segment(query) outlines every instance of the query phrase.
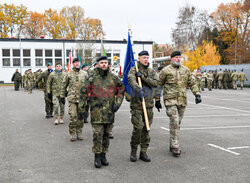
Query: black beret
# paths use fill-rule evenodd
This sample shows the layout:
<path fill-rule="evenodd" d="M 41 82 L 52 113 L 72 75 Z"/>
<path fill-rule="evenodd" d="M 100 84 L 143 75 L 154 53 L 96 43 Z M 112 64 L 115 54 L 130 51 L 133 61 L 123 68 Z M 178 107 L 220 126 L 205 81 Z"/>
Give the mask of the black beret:
<path fill-rule="evenodd" d="M 138 53 L 138 56 L 142 56 L 145 55 L 149 56 L 149 55 L 148 51 L 140 51 L 142 52 Z"/>
<path fill-rule="evenodd" d="M 171 53 L 171 58 L 175 57 L 176 56 L 181 56 L 181 52 L 179 51 L 175 51 Z"/>
<path fill-rule="evenodd" d="M 100 56 L 99 58 L 98 56 L 97 62 L 101 61 L 102 60 L 107 60 L 109 59 L 105 56 Z"/>
<path fill-rule="evenodd" d="M 82 66 L 81 64 L 81 69 L 87 66 L 88 66 L 85 62 Z"/>
<path fill-rule="evenodd" d="M 77 58 L 74 58 L 73 61 L 73 63 L 77 61 L 81 61 Z"/>

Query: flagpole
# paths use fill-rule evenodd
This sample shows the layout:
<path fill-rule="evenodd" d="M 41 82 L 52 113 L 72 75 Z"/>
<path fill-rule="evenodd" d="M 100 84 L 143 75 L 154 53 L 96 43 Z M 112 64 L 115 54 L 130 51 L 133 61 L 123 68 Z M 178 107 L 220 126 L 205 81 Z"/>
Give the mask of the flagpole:
<path fill-rule="evenodd" d="M 101 56 L 103 56 L 103 34 L 101 34 Z"/>
<path fill-rule="evenodd" d="M 150 131 L 149 123 L 148 119 L 148 115 L 147 113 L 145 101 L 144 96 L 142 99 L 142 105 L 144 114 L 145 122 L 146 127 L 147 131 Z M 135 63 L 136 72 L 139 72 L 138 68 L 137 63 L 136 55 L 134 49 L 134 44 L 133 42 L 131 29 L 129 27 L 128 31 L 129 33 L 129 37 L 131 42 L 133 54 Z M 140 77 L 137 77 L 139 86 L 140 87 L 142 88 L 142 84 L 141 79 Z"/>

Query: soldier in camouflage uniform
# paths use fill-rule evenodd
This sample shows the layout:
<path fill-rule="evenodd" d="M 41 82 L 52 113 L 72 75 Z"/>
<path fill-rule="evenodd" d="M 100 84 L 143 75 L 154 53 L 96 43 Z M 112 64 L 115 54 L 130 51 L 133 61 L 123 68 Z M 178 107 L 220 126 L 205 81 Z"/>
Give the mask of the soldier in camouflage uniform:
<path fill-rule="evenodd" d="M 89 100 L 88 98 L 85 108 L 85 112 L 84 123 L 88 123 L 88 120 L 87 120 L 89 116 Z M 88 70 L 88 66 L 85 62 L 81 67 L 82 70 L 86 72 L 87 72 L 87 73 L 89 77 L 90 72 Z"/>
<path fill-rule="evenodd" d="M 201 75 L 202 73 L 201 84 L 201 90 L 204 91 L 205 85 L 207 79 L 207 75 L 206 72 L 202 72 Z"/>
<path fill-rule="evenodd" d="M 226 68 L 223 73 L 223 85 L 224 89 L 226 89 L 227 90 L 229 86 L 229 81 L 230 75 L 227 70 Z"/>
<path fill-rule="evenodd" d="M 48 96 L 53 102 L 53 108 L 55 120 L 54 123 L 56 126 L 58 123 L 63 124 L 64 111 L 65 105 L 61 102 L 60 97 L 60 95 L 62 84 L 63 79 L 66 73 L 62 70 L 61 65 L 58 61 L 55 66 L 55 71 L 52 72 L 49 76 L 47 82 L 47 90 Z M 60 109 L 60 116 L 59 113 L 59 107 Z M 60 117 L 60 121 L 59 119 Z"/>
<path fill-rule="evenodd" d="M 141 51 L 138 55 L 138 63 L 137 61 L 139 71 L 137 73 L 135 67 L 131 68 L 128 75 L 128 82 L 132 90 L 130 101 L 131 123 L 132 121 L 133 127 L 131 142 L 130 141 L 131 148 L 130 161 L 134 162 L 137 161 L 137 155 L 136 155 L 139 144 L 141 148 L 140 153 L 140 159 L 146 162 L 150 162 L 151 160 L 147 154 L 147 150 L 150 142 L 150 138 L 149 133 L 146 128 L 142 105 L 142 98 L 145 98 L 146 110 L 147 110 L 149 125 L 151 125 L 153 121 L 153 112 L 155 93 L 154 95 L 154 90 L 158 85 L 159 78 L 157 73 L 153 69 L 149 68 L 149 55 L 147 51 Z M 142 82 L 142 88 L 138 85 L 137 81 L 137 77 L 140 77 Z M 161 108 L 159 99 L 155 101 L 157 108 Z"/>
<path fill-rule="evenodd" d="M 212 70 L 210 70 L 207 74 L 207 86 L 210 92 L 212 89 L 212 83 L 214 79 L 213 76 Z"/>
<path fill-rule="evenodd" d="M 241 90 L 243 90 L 244 82 L 245 78 L 247 82 L 248 80 L 248 79 L 246 75 L 243 71 L 243 69 L 242 69 L 240 74 L 238 75 L 240 82 L 241 86 Z"/>
<path fill-rule="evenodd" d="M 28 70 L 26 70 L 23 76 L 22 81 L 23 79 L 23 84 L 24 90 L 25 92 L 29 91 L 27 89 L 27 78 Z"/>
<path fill-rule="evenodd" d="M 216 69 L 213 73 L 213 79 L 214 77 L 213 84 L 213 88 L 216 89 L 218 88 L 218 80 L 217 75 L 217 71 Z"/>
<path fill-rule="evenodd" d="M 237 86 L 236 82 L 238 81 L 238 75 L 236 71 L 237 70 L 234 70 L 231 76 L 231 77 L 233 84 L 233 89 L 236 90 L 237 90 Z"/>
<path fill-rule="evenodd" d="M 31 69 L 29 69 L 27 76 L 27 89 L 30 95 L 31 93 L 32 95 L 32 90 L 34 86 L 35 81 L 35 77 L 34 72 L 33 74 Z"/>
<path fill-rule="evenodd" d="M 52 64 L 50 63 L 48 63 L 47 67 L 48 69 L 43 72 L 39 77 L 36 82 L 37 83 L 41 82 L 42 80 L 44 83 L 44 94 L 45 106 L 46 118 L 49 119 L 47 118 L 51 118 L 53 117 L 52 113 L 53 115 L 53 104 L 51 98 L 48 97 L 47 86 L 46 86 L 48 78 L 50 74 L 51 73 L 53 72 L 52 68 Z"/>
<path fill-rule="evenodd" d="M 115 75 L 109 72 L 108 65 L 108 60 L 106 56 L 102 56 L 97 59 L 98 65 L 94 70 L 92 74 L 88 78 L 87 82 L 82 88 L 80 93 L 79 108 L 79 118 L 82 119 L 84 118 L 84 112 L 87 98 L 89 97 L 91 117 L 91 122 L 93 133 L 93 146 L 92 150 L 95 155 L 95 159 L 94 163 L 96 168 L 100 168 L 102 165 L 107 166 L 109 163 L 106 158 L 106 153 L 108 152 L 109 142 L 109 134 L 111 126 L 114 122 L 114 113 L 117 112 L 122 103 L 124 96 L 124 88 L 119 78 Z"/>
<path fill-rule="evenodd" d="M 17 68 L 16 71 L 13 75 L 11 81 L 14 81 L 14 87 L 15 91 L 18 91 L 19 89 L 19 87 L 22 82 L 22 76 L 19 72 Z"/>
<path fill-rule="evenodd" d="M 87 74 L 84 70 L 80 70 L 80 61 L 78 58 L 74 58 L 73 61 L 73 69 L 68 72 L 65 76 L 63 80 L 63 81 L 60 94 L 60 99 L 63 104 L 65 104 L 65 97 L 67 97 L 69 105 L 69 107 L 68 112 L 70 117 L 69 128 L 69 132 L 71 136 L 71 140 L 72 142 L 78 140 L 83 140 L 82 132 L 83 124 L 83 119 L 79 119 L 78 117 L 79 109 L 78 107 L 79 101 L 80 90 L 87 79 Z"/>
<path fill-rule="evenodd" d="M 202 76 L 200 68 L 199 67 L 195 73 L 195 76 L 197 84 L 199 88 L 200 91 L 201 89 L 201 82 Z"/>
<path fill-rule="evenodd" d="M 220 69 L 218 73 L 217 72 L 217 77 L 216 78 L 218 82 L 218 88 L 221 89 L 222 89 L 223 75 L 223 73 L 221 69 Z"/>
<path fill-rule="evenodd" d="M 170 118 L 170 122 L 169 126 L 170 132 L 170 150 L 174 156 L 180 156 L 181 152 L 180 147 L 180 125 L 183 118 L 185 109 L 187 104 L 187 98 L 186 89 L 188 85 L 195 96 L 196 104 L 201 102 L 201 98 L 198 87 L 188 68 L 180 64 L 181 55 L 181 51 L 174 51 L 171 55 L 171 64 L 163 68 L 160 74 L 159 79 L 159 85 L 164 87 L 164 102 L 166 109 L 167 116 Z"/>

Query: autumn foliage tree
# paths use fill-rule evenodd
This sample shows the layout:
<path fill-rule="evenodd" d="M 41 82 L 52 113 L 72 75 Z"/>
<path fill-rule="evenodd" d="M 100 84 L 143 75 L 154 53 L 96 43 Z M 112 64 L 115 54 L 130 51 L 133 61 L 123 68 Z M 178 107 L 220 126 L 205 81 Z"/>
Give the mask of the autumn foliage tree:
<path fill-rule="evenodd" d="M 31 39 L 38 38 L 43 34 L 44 36 L 44 25 L 43 21 L 44 17 L 43 14 L 42 14 L 35 12 L 30 12 L 30 17 L 29 15 L 27 22 L 26 20 L 25 31 L 25 35 L 29 38 L 33 38 Z"/>
<path fill-rule="evenodd" d="M 92 19 L 94 18 L 87 17 L 84 21 L 84 27 L 82 32 L 80 32 L 81 38 L 86 40 L 97 39 L 101 39 L 101 36 L 104 35 L 103 29 L 102 26 L 101 20 L 97 19 Z"/>
<path fill-rule="evenodd" d="M 196 50 L 191 51 L 190 49 L 187 49 L 183 54 L 186 58 L 184 62 L 185 67 L 186 66 L 192 71 L 195 69 L 202 67 L 200 66 L 213 65 L 218 65 L 220 64 L 220 60 L 221 58 L 215 45 L 211 42 L 209 42 L 203 41 L 202 45 L 197 47 Z"/>

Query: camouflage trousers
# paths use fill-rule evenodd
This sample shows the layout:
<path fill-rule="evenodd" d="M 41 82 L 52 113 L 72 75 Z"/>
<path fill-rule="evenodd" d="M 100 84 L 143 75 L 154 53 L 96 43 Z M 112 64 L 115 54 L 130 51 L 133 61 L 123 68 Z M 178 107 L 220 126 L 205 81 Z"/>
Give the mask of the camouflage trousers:
<path fill-rule="evenodd" d="M 69 133 L 72 135 L 78 134 L 82 134 L 82 130 L 84 122 L 84 120 L 79 120 L 78 117 L 78 103 L 69 103 L 69 107 L 68 112 L 70 117 L 69 128 Z"/>
<path fill-rule="evenodd" d="M 142 153 L 143 152 L 147 152 L 148 147 L 150 142 L 150 137 L 149 133 L 146 128 L 145 124 L 144 113 L 143 115 L 143 110 L 133 110 L 131 109 L 130 111 L 132 116 L 131 119 L 132 125 L 133 123 L 133 128 L 131 140 L 130 144 L 132 149 L 137 149 L 138 145 L 140 145 Z M 153 110 L 152 108 L 148 108 L 147 111 L 149 123 L 149 125 L 151 125 L 153 120 Z"/>
<path fill-rule="evenodd" d="M 212 80 L 207 80 L 207 85 L 209 86 L 207 86 L 210 91 L 212 88 Z"/>
<path fill-rule="evenodd" d="M 86 120 L 89 116 L 90 100 L 88 98 L 86 104 L 84 111 L 85 109 L 85 115 L 84 117 Z"/>
<path fill-rule="evenodd" d="M 236 82 L 238 81 L 233 81 L 233 89 L 237 89 L 237 85 Z"/>
<path fill-rule="evenodd" d="M 218 80 L 218 88 L 221 89 L 222 89 L 222 80 Z"/>
<path fill-rule="evenodd" d="M 58 118 L 59 116 L 62 117 L 64 116 L 64 112 L 65 106 L 60 100 L 60 99 L 59 95 L 57 98 L 57 96 L 53 96 L 53 105 L 54 117 Z M 60 115 L 58 115 L 59 113 L 59 108 L 60 110 Z"/>
<path fill-rule="evenodd" d="M 28 81 L 27 84 L 27 89 L 28 91 L 32 91 L 32 87 L 34 86 L 34 83 L 30 81 Z"/>
<path fill-rule="evenodd" d="M 223 83 L 224 89 L 228 89 L 229 83 L 228 81 L 224 81 Z"/>
<path fill-rule="evenodd" d="M 241 88 L 243 88 L 244 84 L 244 81 L 240 81 Z"/>
<path fill-rule="evenodd" d="M 45 105 L 45 111 L 47 115 L 52 115 L 53 113 L 53 104 L 51 100 L 50 100 L 46 91 L 44 91 L 44 95 Z"/>
<path fill-rule="evenodd" d="M 19 81 L 14 81 L 14 87 L 16 91 L 20 89 L 19 88 L 21 82 Z"/>
<path fill-rule="evenodd" d="M 204 90 L 205 86 L 205 81 L 201 81 L 201 89 Z"/>
<path fill-rule="evenodd" d="M 108 151 L 109 145 L 109 136 L 110 128 L 111 128 L 113 124 L 92 124 L 93 136 L 93 145 L 92 152 L 96 154 L 105 153 L 109 152 Z"/>
<path fill-rule="evenodd" d="M 169 127 L 170 133 L 170 147 L 173 148 L 179 148 L 180 134 L 180 125 L 184 115 L 185 109 L 187 107 L 182 106 L 178 106 L 174 105 L 176 106 L 166 106 L 166 111 L 167 115 L 170 119 Z"/>

